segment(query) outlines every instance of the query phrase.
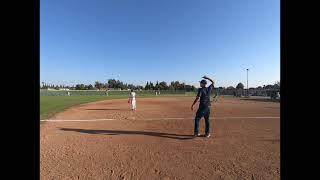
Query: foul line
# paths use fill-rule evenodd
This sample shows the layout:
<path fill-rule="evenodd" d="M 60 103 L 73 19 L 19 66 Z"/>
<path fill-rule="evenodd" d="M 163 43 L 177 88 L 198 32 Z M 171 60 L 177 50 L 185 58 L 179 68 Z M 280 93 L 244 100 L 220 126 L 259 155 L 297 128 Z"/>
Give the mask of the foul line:
<path fill-rule="evenodd" d="M 54 122 L 84 122 L 101 121 L 109 121 L 118 120 L 116 119 L 98 119 L 80 120 L 62 120 L 49 119 L 45 120 L 41 120 L 39 121 Z M 209 118 L 216 119 L 278 119 L 281 117 L 211 117 Z M 191 117 L 187 118 L 149 118 L 141 119 L 146 121 L 159 120 L 173 120 L 186 119 L 191 120 L 189 119 L 194 119 L 194 117 Z M 129 120 L 137 120 L 137 119 L 129 118 Z M 140 121 L 142 121 L 140 120 L 138 119 Z"/>
<path fill-rule="evenodd" d="M 246 118 L 247 119 L 277 119 L 281 117 L 211 117 L 209 118 L 218 119 L 242 119 Z M 196 117 L 187 117 L 185 118 L 146 118 L 143 120 L 168 120 L 183 119 L 193 119 Z"/>
<path fill-rule="evenodd" d="M 115 119 L 97 119 L 83 120 L 60 120 L 50 119 L 52 120 L 48 119 L 46 120 L 40 120 L 40 121 L 55 122 L 81 122 L 96 121 L 108 121 L 117 120 Z"/>

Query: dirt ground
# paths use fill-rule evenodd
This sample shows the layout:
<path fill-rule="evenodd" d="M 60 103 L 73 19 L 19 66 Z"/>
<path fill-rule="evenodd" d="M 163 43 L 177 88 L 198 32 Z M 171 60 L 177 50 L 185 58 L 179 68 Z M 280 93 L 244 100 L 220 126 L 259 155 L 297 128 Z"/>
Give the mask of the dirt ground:
<path fill-rule="evenodd" d="M 137 112 L 129 111 L 130 107 L 126 100 L 113 100 L 90 103 L 71 108 L 50 119 L 66 121 L 41 123 L 40 132 L 40 179 L 46 179 L 178 179 L 280 179 L 280 103 L 228 98 L 222 98 L 213 104 L 211 112 L 211 125 L 212 136 L 208 138 L 202 137 L 192 138 L 193 132 L 195 110 L 191 111 L 190 107 L 194 99 L 193 97 L 161 97 L 156 98 L 149 98 L 137 99 Z M 204 134 L 204 120 L 201 120 L 201 134 Z M 83 122 L 70 120 L 88 120 Z M 113 120 L 100 120 L 98 119 L 115 119 Z"/>

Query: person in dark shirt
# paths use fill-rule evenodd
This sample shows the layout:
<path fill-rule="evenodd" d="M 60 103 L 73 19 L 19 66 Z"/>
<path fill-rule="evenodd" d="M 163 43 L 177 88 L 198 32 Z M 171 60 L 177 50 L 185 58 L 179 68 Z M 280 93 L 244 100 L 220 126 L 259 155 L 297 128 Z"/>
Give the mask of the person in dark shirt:
<path fill-rule="evenodd" d="M 199 126 L 201 118 L 204 117 L 205 121 L 205 135 L 208 139 L 210 136 L 210 118 L 209 120 L 211 104 L 210 99 L 210 95 L 212 90 L 214 86 L 214 81 L 206 76 L 205 76 L 202 78 L 209 80 L 211 83 L 211 85 L 207 87 L 206 88 L 207 81 L 205 80 L 201 80 L 200 83 L 201 88 L 198 89 L 198 92 L 196 98 L 193 103 L 191 107 L 191 110 L 195 109 L 194 108 L 194 106 L 199 99 L 200 99 L 199 107 L 196 113 L 194 128 L 194 135 L 195 137 L 200 136 L 199 130 Z"/>

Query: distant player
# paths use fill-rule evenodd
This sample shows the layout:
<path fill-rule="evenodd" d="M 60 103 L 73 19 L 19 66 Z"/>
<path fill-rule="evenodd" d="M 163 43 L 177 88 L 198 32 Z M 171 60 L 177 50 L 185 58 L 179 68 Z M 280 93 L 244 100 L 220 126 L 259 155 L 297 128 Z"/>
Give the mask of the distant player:
<path fill-rule="evenodd" d="M 134 89 L 131 89 L 130 96 L 128 102 L 129 103 L 131 103 L 131 110 L 134 111 L 136 110 L 136 93 L 132 90 Z"/>
<path fill-rule="evenodd" d="M 68 93 L 68 96 L 70 96 L 70 92 L 68 91 L 67 95 Z"/>
<path fill-rule="evenodd" d="M 210 118 L 209 120 L 210 114 L 210 110 L 211 106 L 210 97 L 211 92 L 214 86 L 214 81 L 211 79 L 205 76 L 202 78 L 207 79 L 212 83 L 210 86 L 206 87 L 207 81 L 205 80 L 201 80 L 200 83 L 201 88 L 198 89 L 198 92 L 196 98 L 193 103 L 191 107 L 191 110 L 195 109 L 194 108 L 194 106 L 199 99 L 200 99 L 199 107 L 196 113 L 194 128 L 194 135 L 195 137 L 200 136 L 199 130 L 199 126 L 201 118 L 204 117 L 205 121 L 205 135 L 208 139 L 210 136 Z"/>
<path fill-rule="evenodd" d="M 105 95 L 106 94 L 108 97 L 109 89 L 106 89 Z"/>

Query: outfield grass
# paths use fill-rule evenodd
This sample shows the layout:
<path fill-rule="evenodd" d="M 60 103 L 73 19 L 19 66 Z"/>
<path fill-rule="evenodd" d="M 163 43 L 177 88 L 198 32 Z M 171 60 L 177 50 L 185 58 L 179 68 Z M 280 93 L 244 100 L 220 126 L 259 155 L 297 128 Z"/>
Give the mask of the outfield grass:
<path fill-rule="evenodd" d="M 51 117 L 55 114 L 63 111 L 68 108 L 85 103 L 104 100 L 119 99 L 127 99 L 129 95 L 125 95 L 103 96 L 99 95 L 97 96 L 40 96 L 40 119 L 46 119 Z M 185 94 L 163 94 L 156 96 L 152 94 L 142 94 L 138 96 L 138 98 L 155 97 L 153 98 L 160 97 L 181 97 L 185 96 L 185 97 L 189 96 L 194 97 L 196 96 L 196 93 L 192 92 L 188 92 Z M 234 98 L 233 96 L 223 95 L 222 95 L 218 97 L 225 98 Z"/>
<path fill-rule="evenodd" d="M 127 96 L 115 96 L 111 97 L 105 96 L 40 96 L 40 119 L 45 119 L 51 117 L 55 114 L 64 110 L 70 107 L 81 104 L 91 102 L 103 100 L 114 99 L 127 98 Z"/>
<path fill-rule="evenodd" d="M 51 117 L 55 114 L 63 111 L 68 108 L 85 103 L 104 100 L 119 99 L 127 99 L 129 95 L 118 95 L 116 96 L 40 96 L 40 119 L 46 119 Z M 140 95 L 136 98 L 155 97 L 169 97 L 180 96 L 178 97 L 185 96 L 194 96 L 193 92 L 192 94 L 170 94 L 160 95 L 156 96 L 152 94 L 146 94 Z"/>

